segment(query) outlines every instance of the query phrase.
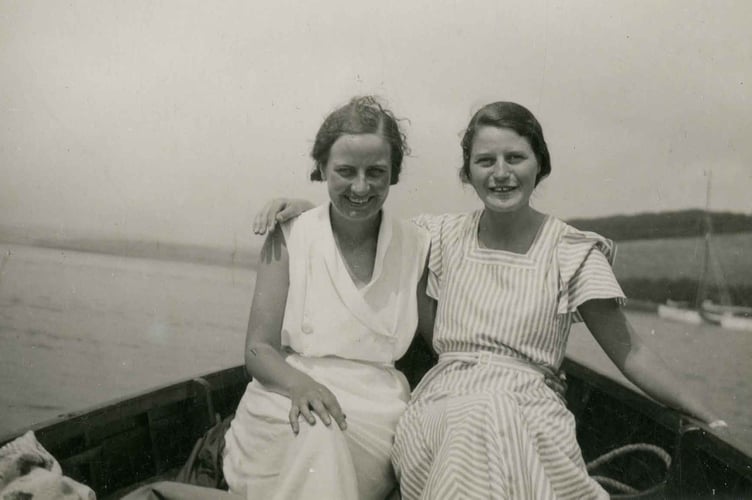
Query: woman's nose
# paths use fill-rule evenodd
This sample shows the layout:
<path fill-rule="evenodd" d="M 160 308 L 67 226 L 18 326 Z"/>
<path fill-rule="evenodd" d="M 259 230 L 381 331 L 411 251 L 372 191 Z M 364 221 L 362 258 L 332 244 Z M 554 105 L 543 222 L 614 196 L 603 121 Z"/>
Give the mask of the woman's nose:
<path fill-rule="evenodd" d="M 503 178 L 508 176 L 510 172 L 509 167 L 504 160 L 505 159 L 501 159 L 496 162 L 492 174 L 495 178 Z"/>
<path fill-rule="evenodd" d="M 364 175 L 358 175 L 353 181 L 351 187 L 351 191 L 356 194 L 365 194 L 368 190 L 368 184 Z"/>

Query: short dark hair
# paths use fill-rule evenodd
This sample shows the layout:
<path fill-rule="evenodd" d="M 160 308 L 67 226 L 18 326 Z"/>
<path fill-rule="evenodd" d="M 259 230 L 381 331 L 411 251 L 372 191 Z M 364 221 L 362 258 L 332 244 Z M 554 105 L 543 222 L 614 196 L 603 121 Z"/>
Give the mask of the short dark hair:
<path fill-rule="evenodd" d="M 373 133 L 383 136 L 389 144 L 391 149 L 391 185 L 397 184 L 401 170 L 404 155 L 409 154 L 409 148 L 406 141 L 406 137 L 399 126 L 398 120 L 391 111 L 381 105 L 374 96 L 359 96 L 351 99 L 349 103 L 335 110 L 327 116 L 317 133 L 311 155 L 315 162 L 315 166 L 310 175 L 311 181 L 323 181 L 321 171 L 327 163 L 332 146 L 341 135 L 354 134 L 368 134 Z"/>
<path fill-rule="evenodd" d="M 551 173 L 551 164 L 550 155 L 544 137 L 541 125 L 532 113 L 525 107 L 516 103 L 500 101 L 485 105 L 473 115 L 462 138 L 461 145 L 463 156 L 463 163 L 460 169 L 460 177 L 463 182 L 468 182 L 470 177 L 470 159 L 475 135 L 480 128 L 487 126 L 510 129 L 528 140 L 539 164 L 540 169 L 535 180 L 535 186 Z"/>

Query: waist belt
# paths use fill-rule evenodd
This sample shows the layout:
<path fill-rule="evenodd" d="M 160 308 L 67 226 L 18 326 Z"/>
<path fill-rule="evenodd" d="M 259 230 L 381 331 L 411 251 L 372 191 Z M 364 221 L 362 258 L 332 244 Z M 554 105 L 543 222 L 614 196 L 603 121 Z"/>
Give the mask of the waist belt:
<path fill-rule="evenodd" d="M 467 362 L 483 366 L 484 365 L 502 366 L 513 369 L 525 371 L 542 375 L 546 379 L 560 382 L 560 377 L 550 368 L 546 366 L 535 364 L 507 355 L 495 353 L 489 351 L 459 352 L 449 352 L 441 353 L 439 357 L 439 363 L 446 361 L 460 361 Z"/>

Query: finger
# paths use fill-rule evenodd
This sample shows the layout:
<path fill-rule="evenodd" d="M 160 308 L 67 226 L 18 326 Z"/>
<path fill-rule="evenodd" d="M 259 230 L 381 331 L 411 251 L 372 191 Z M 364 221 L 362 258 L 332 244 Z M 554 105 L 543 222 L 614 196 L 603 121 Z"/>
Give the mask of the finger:
<path fill-rule="evenodd" d="M 289 421 L 293 431 L 296 436 L 299 432 L 299 416 L 300 412 L 297 406 L 293 405 L 289 413 Z"/>
<path fill-rule="evenodd" d="M 253 228 L 255 234 L 265 234 L 269 228 L 270 218 L 272 220 L 278 209 L 275 205 L 278 200 L 273 200 L 266 203 L 257 213 L 254 219 Z"/>
<path fill-rule="evenodd" d="M 335 396 L 330 400 L 325 401 L 326 407 L 329 413 L 336 423 L 337 423 L 341 430 L 345 430 L 347 427 L 346 416 L 342 410 Z"/>
<path fill-rule="evenodd" d="M 325 425 L 329 426 L 331 423 L 331 419 L 327 410 L 323 403 L 319 399 L 315 399 L 310 402 L 313 410 L 319 417 Z"/>
<path fill-rule="evenodd" d="M 712 421 L 707 425 L 712 429 L 723 429 L 728 428 L 728 424 L 724 420 L 720 419 L 717 419 Z"/>
<path fill-rule="evenodd" d="M 267 231 L 272 231 L 276 224 L 276 215 L 279 210 L 278 203 L 274 202 L 267 207 L 267 211 L 265 215 L 265 222 Z"/>
<path fill-rule="evenodd" d="M 269 231 L 273 230 L 276 225 L 278 221 L 283 222 L 288 219 L 280 219 L 279 217 L 280 213 L 284 212 L 288 208 L 288 204 L 286 199 L 275 199 L 267 205 L 267 217 L 266 221 L 267 225 L 267 230 Z"/>
<path fill-rule="evenodd" d="M 306 420 L 310 425 L 315 425 L 316 421 L 315 418 L 311 412 L 309 408 L 309 404 L 303 404 L 299 406 L 300 410 L 300 413 Z"/>
<path fill-rule="evenodd" d="M 277 210 L 276 205 L 276 200 L 272 200 L 265 205 L 261 213 L 261 223 L 263 226 L 264 231 L 270 231 L 274 228 L 273 221 L 273 217 Z"/>
<path fill-rule="evenodd" d="M 282 210 L 277 213 L 275 218 L 277 222 L 281 223 L 300 215 L 300 211 L 290 206 L 285 206 Z"/>
<path fill-rule="evenodd" d="M 275 207 L 276 199 L 266 203 L 258 213 L 254 221 L 254 231 L 257 234 L 264 234 L 273 228 L 273 224 L 270 229 L 270 221 L 274 216 L 278 210 L 276 206 Z"/>
<path fill-rule="evenodd" d="M 252 227 L 255 234 L 261 235 L 266 232 L 266 222 L 263 214 L 264 213 L 260 212 L 255 216 Z"/>

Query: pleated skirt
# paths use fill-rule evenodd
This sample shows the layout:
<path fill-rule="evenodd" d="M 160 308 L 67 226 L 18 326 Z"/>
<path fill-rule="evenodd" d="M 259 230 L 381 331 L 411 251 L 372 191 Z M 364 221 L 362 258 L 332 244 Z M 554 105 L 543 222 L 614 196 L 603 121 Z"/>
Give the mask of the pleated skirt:
<path fill-rule="evenodd" d="M 542 374 L 509 366 L 454 361 L 449 363 L 440 363 L 429 372 L 416 390 L 408 408 L 398 424 L 392 458 L 404 500 L 431 499 L 608 499 L 608 494 L 588 475 L 576 438 L 574 418 L 553 390 L 546 386 Z"/>

